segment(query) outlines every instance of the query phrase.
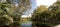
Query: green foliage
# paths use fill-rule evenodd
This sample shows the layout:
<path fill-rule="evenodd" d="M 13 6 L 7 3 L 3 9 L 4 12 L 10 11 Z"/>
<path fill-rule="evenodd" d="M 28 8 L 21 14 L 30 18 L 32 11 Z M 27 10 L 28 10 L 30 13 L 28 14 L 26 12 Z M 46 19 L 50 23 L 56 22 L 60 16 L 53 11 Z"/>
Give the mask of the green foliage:
<path fill-rule="evenodd" d="M 11 16 L 10 16 L 8 12 L 9 12 L 10 8 L 10 4 L 6 3 L 0 3 L 0 27 L 6 25 L 8 25 L 13 22 L 13 20 Z"/>
<path fill-rule="evenodd" d="M 22 0 L 22 1 L 21 3 L 21 5 L 19 1 L 19 6 L 16 7 L 13 3 L 14 0 L 13 1 L 7 0 L 8 1 L 4 3 L 0 3 L 0 27 L 5 25 L 9 25 L 9 24 L 13 23 L 15 27 L 19 27 L 20 25 L 20 18 L 22 14 L 26 9 L 29 5 L 30 7 L 30 1 L 28 0 Z M 20 1 L 21 1 L 21 0 L 18 0 Z M 7 4 L 7 2 L 8 2 L 8 3 Z"/>
<path fill-rule="evenodd" d="M 10 7 L 8 3 L 0 3 L 0 12 L 1 14 L 5 14 L 9 11 L 8 10 Z"/>
<path fill-rule="evenodd" d="M 3 26 L 8 25 L 9 26 L 12 22 L 13 24 L 13 20 L 14 21 L 14 25 L 18 23 L 15 23 L 16 22 L 20 23 L 18 22 L 20 22 L 20 18 L 21 14 L 22 13 L 18 12 L 17 8 L 16 10 L 14 6 L 12 7 L 11 8 L 11 4 L 7 3 L 0 3 L 0 27 Z M 17 20 L 18 21 L 16 21 L 16 20 Z M 13 25 L 12 24 L 12 26 L 13 26 Z"/>
<path fill-rule="evenodd" d="M 57 2 L 55 3 L 51 6 L 45 11 L 41 12 L 43 10 L 39 11 L 40 9 L 40 8 L 35 11 L 32 16 L 33 27 L 52 27 L 56 25 L 60 24 L 60 19 L 59 21 L 60 17 L 59 18 L 60 14 L 60 7 L 59 9 L 60 6 L 59 5 L 60 1 L 59 3 Z M 50 12 L 49 9 L 52 9 Z M 41 9 L 43 9 L 42 7 Z"/>

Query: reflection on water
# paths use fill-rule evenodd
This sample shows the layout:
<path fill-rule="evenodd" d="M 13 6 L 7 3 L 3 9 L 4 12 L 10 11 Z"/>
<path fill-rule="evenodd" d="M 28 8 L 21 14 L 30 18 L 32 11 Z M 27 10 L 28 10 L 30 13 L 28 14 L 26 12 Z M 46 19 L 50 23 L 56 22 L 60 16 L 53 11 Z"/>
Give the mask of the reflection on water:
<path fill-rule="evenodd" d="M 24 27 L 32 27 L 32 22 L 28 22 L 26 23 L 22 23 L 21 26 Z"/>

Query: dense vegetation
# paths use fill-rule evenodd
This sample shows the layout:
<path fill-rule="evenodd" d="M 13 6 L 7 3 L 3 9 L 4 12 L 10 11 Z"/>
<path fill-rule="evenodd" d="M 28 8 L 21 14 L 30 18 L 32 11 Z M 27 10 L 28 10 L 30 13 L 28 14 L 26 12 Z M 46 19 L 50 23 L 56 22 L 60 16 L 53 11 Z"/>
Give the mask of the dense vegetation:
<path fill-rule="evenodd" d="M 56 2 L 48 8 L 47 8 L 43 6 L 38 7 L 37 10 L 35 10 L 32 16 L 33 27 L 52 27 L 56 25 L 60 24 L 60 19 L 59 21 L 60 17 L 59 18 L 60 14 L 60 2 L 58 1 Z M 43 8 L 42 9 L 42 7 L 43 7 Z"/>
<path fill-rule="evenodd" d="M 27 6 L 31 7 L 30 6 L 30 0 L 17 0 L 18 6 L 16 8 L 15 4 L 16 6 L 15 1 L 16 0 L 6 0 L 6 2 L 5 2 L 1 0 L 0 1 L 0 27 L 20 27 L 20 19 L 22 14 L 26 9 L 27 11 Z"/>
<path fill-rule="evenodd" d="M 10 25 L 8 24 L 13 23 L 13 19 L 12 18 L 9 14 L 8 12 L 10 11 L 10 5 L 7 3 L 0 3 L 0 27 L 1 27 L 5 25 Z"/>

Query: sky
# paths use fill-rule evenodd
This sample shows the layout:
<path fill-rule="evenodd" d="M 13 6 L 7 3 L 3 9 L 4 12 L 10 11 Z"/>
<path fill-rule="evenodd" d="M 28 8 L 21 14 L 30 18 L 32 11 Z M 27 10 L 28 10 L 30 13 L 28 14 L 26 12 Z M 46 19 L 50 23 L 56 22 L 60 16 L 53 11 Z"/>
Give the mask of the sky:
<path fill-rule="evenodd" d="M 39 6 L 43 4 L 44 5 L 48 6 L 48 7 L 54 3 L 55 2 L 57 1 L 55 0 L 36 0 L 37 7 L 38 6 Z"/>
<path fill-rule="evenodd" d="M 32 14 L 36 7 L 37 7 L 43 4 L 44 5 L 46 5 L 48 7 L 54 3 L 55 2 L 57 1 L 55 0 L 31 0 L 31 10 L 30 10 L 26 13 L 30 14 L 29 17 L 30 15 L 31 17 L 31 12 Z M 21 16 L 24 17 L 28 17 L 25 15 Z M 29 11 L 30 13 L 28 13 Z"/>

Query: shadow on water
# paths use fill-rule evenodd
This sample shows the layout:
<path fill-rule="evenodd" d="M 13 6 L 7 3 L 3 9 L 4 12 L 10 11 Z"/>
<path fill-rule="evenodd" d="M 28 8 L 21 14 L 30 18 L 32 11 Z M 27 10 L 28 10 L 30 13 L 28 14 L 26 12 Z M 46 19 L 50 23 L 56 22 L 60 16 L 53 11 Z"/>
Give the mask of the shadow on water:
<path fill-rule="evenodd" d="M 39 24 L 36 24 L 37 27 L 51 27 L 49 25 L 41 24 L 37 25 Z"/>

